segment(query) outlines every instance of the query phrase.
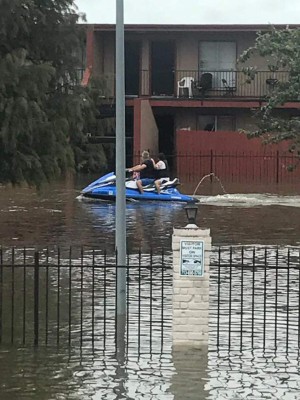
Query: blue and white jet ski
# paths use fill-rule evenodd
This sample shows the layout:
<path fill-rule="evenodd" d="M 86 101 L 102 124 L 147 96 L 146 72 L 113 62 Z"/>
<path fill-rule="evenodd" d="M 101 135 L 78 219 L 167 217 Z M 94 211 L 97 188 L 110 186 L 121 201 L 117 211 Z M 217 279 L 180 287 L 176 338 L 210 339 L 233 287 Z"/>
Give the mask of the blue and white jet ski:
<path fill-rule="evenodd" d="M 141 194 L 138 190 L 135 179 L 130 178 L 125 181 L 126 189 L 126 199 L 134 201 L 137 200 L 163 201 L 182 202 L 198 202 L 199 200 L 191 196 L 182 194 L 176 188 L 179 184 L 179 180 L 176 178 L 172 180 L 167 180 L 162 182 L 160 187 L 161 191 L 158 195 L 154 184 L 143 187 L 145 193 Z M 116 176 L 114 172 L 111 172 L 101 177 L 84 188 L 81 193 L 82 196 L 88 198 L 103 200 L 115 201 L 116 197 Z"/>

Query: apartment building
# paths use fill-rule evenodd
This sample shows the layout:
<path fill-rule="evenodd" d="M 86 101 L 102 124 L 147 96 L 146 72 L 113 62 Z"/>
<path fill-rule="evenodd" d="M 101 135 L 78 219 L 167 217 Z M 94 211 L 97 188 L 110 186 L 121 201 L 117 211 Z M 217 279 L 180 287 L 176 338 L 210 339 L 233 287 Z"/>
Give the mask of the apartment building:
<path fill-rule="evenodd" d="M 153 155 L 161 151 L 169 155 L 188 153 L 195 154 L 201 150 L 216 149 L 265 151 L 257 140 L 249 141 L 245 136 L 238 134 L 239 130 L 254 127 L 253 109 L 259 108 L 273 89 L 278 80 L 288 80 L 288 71 L 269 72 L 267 66 L 267 60 L 255 55 L 243 65 L 237 60 L 242 52 L 253 45 L 258 31 L 266 31 L 271 28 L 267 25 L 125 25 L 125 34 L 126 134 L 133 144 L 127 148 L 135 155 L 145 149 L 149 149 Z M 115 25 L 88 25 L 86 67 L 83 83 L 87 84 L 91 76 L 104 80 L 107 88 L 107 104 L 113 105 L 115 93 Z M 299 112 L 300 102 L 294 102 L 285 105 L 277 111 L 288 116 Z M 248 65 L 257 67 L 258 72 L 254 80 L 250 82 L 241 69 Z M 276 26 L 279 30 L 286 26 Z"/>

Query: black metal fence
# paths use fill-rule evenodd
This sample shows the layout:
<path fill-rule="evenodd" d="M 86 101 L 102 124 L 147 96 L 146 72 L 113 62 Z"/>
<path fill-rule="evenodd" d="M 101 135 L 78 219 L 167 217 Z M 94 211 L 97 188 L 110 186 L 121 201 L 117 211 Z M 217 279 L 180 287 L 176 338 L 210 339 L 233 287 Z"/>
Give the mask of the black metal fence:
<path fill-rule="evenodd" d="M 116 257 L 95 249 L 70 249 L 66 252 L 58 248 L 50 250 L 20 249 L 0 249 L 0 344 L 56 346 L 78 346 L 115 352 L 117 344 L 116 285 L 118 268 L 126 268 L 127 309 L 124 346 L 137 353 L 157 353 L 171 351 L 172 343 L 172 281 L 171 254 L 136 253 L 128 256 L 126 266 L 116 266 Z M 300 349 L 300 248 L 257 247 L 223 247 L 214 247 L 211 256 L 210 279 L 210 348 L 248 349 L 279 350 Z"/>
<path fill-rule="evenodd" d="M 286 85 L 289 79 L 289 71 L 281 71 L 271 72 L 266 70 L 258 71 L 251 80 L 243 71 L 221 70 L 211 70 L 207 71 L 195 70 L 177 70 L 170 74 L 165 71 L 155 71 L 155 81 L 160 82 L 153 85 L 153 79 L 152 72 L 148 70 L 140 70 L 138 79 L 139 81 L 135 91 L 132 91 L 132 87 L 126 89 L 126 95 L 131 96 L 156 96 L 180 98 L 217 98 L 223 97 L 236 98 L 261 99 L 268 97 L 275 91 L 283 85 Z M 108 97 L 115 97 L 115 75 L 108 73 L 97 76 L 105 85 L 105 90 L 103 94 Z M 204 87 L 201 78 L 205 75 L 211 77 L 209 83 Z M 166 88 L 166 81 L 169 82 Z"/>
<path fill-rule="evenodd" d="M 116 313 L 117 295 L 116 290 L 117 268 L 126 268 L 127 304 L 127 317 L 125 329 L 126 347 L 132 347 L 138 352 L 161 352 L 164 346 L 170 346 L 171 306 L 171 277 L 169 265 L 163 252 L 158 255 L 137 253 L 139 254 L 128 255 L 126 266 L 117 266 L 115 257 L 94 249 L 70 249 L 66 252 L 59 249 L 54 250 L 14 249 L 0 250 L 0 343 L 26 345 L 87 346 L 105 350 L 114 349 L 116 345 Z"/>
<path fill-rule="evenodd" d="M 192 90 L 193 97 L 223 97 L 258 98 L 268 97 L 276 89 L 287 82 L 289 78 L 289 71 L 281 71 L 271 72 L 266 70 L 258 71 L 251 80 L 243 71 L 217 70 L 179 70 L 175 72 L 175 79 L 178 83 L 176 96 L 181 97 L 180 85 L 180 81 L 188 77 L 193 79 Z M 207 76 L 211 77 L 209 81 L 203 81 L 203 77 L 207 77 Z M 198 86 L 201 90 L 197 90 Z"/>
<path fill-rule="evenodd" d="M 214 250 L 212 255 L 210 288 L 211 292 L 210 317 L 210 331 L 212 343 L 216 346 L 235 349 L 252 348 L 250 349 L 260 348 L 264 350 L 291 349 L 299 349 L 300 345 L 300 248 L 287 248 L 237 247 L 221 248 Z"/>
<path fill-rule="evenodd" d="M 165 93 L 165 87 L 166 75 L 165 71 L 156 71 L 156 77 L 163 83 L 161 93 L 156 93 L 159 88 L 152 88 L 151 83 L 151 72 L 143 69 L 140 73 L 140 87 L 139 92 L 134 94 L 141 96 L 167 95 L 175 97 L 191 97 L 196 99 L 206 97 L 217 98 L 221 97 L 238 98 L 260 99 L 268 97 L 282 85 L 285 85 L 289 78 L 289 72 L 285 71 L 270 72 L 266 70 L 262 71 L 257 71 L 256 75 L 251 80 L 243 71 L 213 70 L 206 71 L 202 70 L 176 70 L 170 78 L 174 83 L 173 90 L 171 87 L 169 93 Z M 204 86 L 202 81 L 204 76 L 210 76 L 210 79 Z"/>

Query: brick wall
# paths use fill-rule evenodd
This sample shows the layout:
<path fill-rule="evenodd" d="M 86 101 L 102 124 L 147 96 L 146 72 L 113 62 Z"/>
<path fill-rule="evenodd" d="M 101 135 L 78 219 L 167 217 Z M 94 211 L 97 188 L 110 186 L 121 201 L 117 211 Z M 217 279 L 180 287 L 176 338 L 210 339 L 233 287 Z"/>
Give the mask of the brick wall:
<path fill-rule="evenodd" d="M 189 345 L 195 347 L 200 347 L 208 343 L 209 305 L 209 259 L 211 247 L 210 229 L 205 230 L 197 228 L 193 229 L 188 228 L 174 229 L 172 241 L 173 259 L 173 345 Z M 186 276 L 180 276 L 180 240 L 203 240 L 204 244 L 204 273 L 203 277 Z"/>

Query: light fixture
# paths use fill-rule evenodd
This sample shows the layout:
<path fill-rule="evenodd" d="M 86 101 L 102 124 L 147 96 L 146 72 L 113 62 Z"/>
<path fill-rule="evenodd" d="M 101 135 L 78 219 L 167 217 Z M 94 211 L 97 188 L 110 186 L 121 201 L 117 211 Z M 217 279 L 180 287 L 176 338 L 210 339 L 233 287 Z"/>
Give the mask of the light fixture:
<path fill-rule="evenodd" d="M 188 203 L 184 208 L 185 210 L 188 222 L 188 224 L 191 224 L 196 225 L 196 218 L 198 210 L 198 206 L 194 203 Z"/>

